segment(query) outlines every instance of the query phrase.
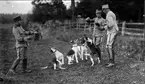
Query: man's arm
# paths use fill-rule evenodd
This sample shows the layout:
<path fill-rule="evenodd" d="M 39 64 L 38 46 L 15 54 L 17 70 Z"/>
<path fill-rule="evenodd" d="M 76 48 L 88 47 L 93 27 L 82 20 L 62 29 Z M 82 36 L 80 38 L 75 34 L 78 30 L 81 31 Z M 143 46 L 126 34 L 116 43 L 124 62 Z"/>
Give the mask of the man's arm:
<path fill-rule="evenodd" d="M 114 24 L 113 18 L 111 16 L 107 18 L 108 24 L 107 24 L 109 28 L 113 26 Z"/>
<path fill-rule="evenodd" d="M 89 18 L 91 17 L 88 17 L 84 20 L 88 21 L 93 22 L 95 21 L 95 18 L 91 19 Z"/>
<path fill-rule="evenodd" d="M 13 33 L 14 35 L 16 40 L 21 41 L 25 41 L 24 36 L 19 32 L 18 28 L 13 28 Z"/>

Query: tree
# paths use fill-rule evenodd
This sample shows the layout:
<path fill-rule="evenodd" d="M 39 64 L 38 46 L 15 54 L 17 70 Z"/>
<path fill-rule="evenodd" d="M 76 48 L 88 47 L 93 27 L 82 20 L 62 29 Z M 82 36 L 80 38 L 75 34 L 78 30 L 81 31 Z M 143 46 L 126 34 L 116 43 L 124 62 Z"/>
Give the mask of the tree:
<path fill-rule="evenodd" d="M 89 17 L 87 16 L 91 17 L 95 17 L 95 13 L 96 9 L 101 9 L 101 6 L 103 2 L 102 0 L 81 0 L 80 4 L 79 2 L 76 8 L 76 12 L 77 16 L 78 14 L 82 16 L 83 17 Z"/>
<path fill-rule="evenodd" d="M 76 20 L 75 19 L 75 0 L 71 0 L 71 4 L 72 14 L 72 21 Z"/>
<path fill-rule="evenodd" d="M 143 0 L 81 0 L 80 4 L 79 2 L 76 8 L 76 14 L 82 15 L 83 17 L 87 17 L 87 16 L 91 17 L 95 17 L 95 10 L 97 9 L 101 9 L 101 5 L 106 3 L 109 4 L 110 9 L 117 15 L 117 19 L 121 20 L 130 21 L 132 19 L 134 21 L 143 21 L 142 17 L 143 19 L 142 13 L 143 15 L 143 9 L 144 7 Z"/>
<path fill-rule="evenodd" d="M 65 18 L 66 12 L 66 7 L 61 0 L 52 0 L 50 3 L 49 0 L 33 0 L 32 3 L 34 5 L 32 13 L 34 13 L 30 16 L 33 21 L 35 21 L 45 23 L 45 21 L 49 20 L 50 19 L 61 19 Z"/>

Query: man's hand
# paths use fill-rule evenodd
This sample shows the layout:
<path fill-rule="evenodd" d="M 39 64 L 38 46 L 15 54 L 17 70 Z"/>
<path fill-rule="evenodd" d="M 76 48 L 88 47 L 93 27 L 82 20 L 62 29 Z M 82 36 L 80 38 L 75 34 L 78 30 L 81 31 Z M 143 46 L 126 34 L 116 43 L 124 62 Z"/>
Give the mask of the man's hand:
<path fill-rule="evenodd" d="M 33 36 L 28 36 L 24 37 L 25 42 L 26 41 L 34 39 L 33 38 Z"/>
<path fill-rule="evenodd" d="M 90 17 L 88 17 L 84 20 L 87 21 L 91 20 L 90 19 Z"/>

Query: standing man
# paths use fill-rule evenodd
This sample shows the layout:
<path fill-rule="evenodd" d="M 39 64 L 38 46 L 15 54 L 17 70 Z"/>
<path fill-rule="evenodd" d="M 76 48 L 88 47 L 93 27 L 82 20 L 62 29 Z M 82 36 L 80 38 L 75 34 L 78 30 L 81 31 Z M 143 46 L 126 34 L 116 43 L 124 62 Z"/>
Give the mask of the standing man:
<path fill-rule="evenodd" d="M 97 48 L 98 50 L 98 52 L 97 52 L 100 58 L 100 62 L 101 60 L 101 53 L 100 44 L 102 43 L 103 33 L 104 28 L 102 26 L 105 20 L 102 18 L 101 14 L 101 10 L 98 10 L 97 8 L 96 13 L 96 17 L 94 19 L 94 24 L 93 37 L 93 42 Z"/>
<path fill-rule="evenodd" d="M 98 47 L 101 43 L 102 42 L 103 32 L 104 28 L 102 26 L 105 21 L 102 17 L 101 15 L 101 11 L 97 9 L 96 12 L 96 17 L 94 19 L 94 25 L 93 36 L 93 40 L 94 44 Z"/>
<path fill-rule="evenodd" d="M 96 13 L 95 11 L 96 15 L 96 17 L 92 19 L 88 18 L 90 17 L 86 18 L 87 21 L 91 21 L 92 22 L 93 20 L 94 24 L 93 35 L 93 42 L 95 45 L 97 49 L 97 53 L 100 58 L 101 61 L 101 52 L 100 45 L 102 41 L 103 33 L 103 29 L 104 31 L 103 25 L 105 21 L 102 17 L 101 14 L 102 13 L 101 10 L 96 9 Z"/>
<path fill-rule="evenodd" d="M 108 4 L 104 4 L 106 5 L 102 5 L 102 9 L 103 11 L 106 15 L 106 19 L 107 23 L 106 22 L 107 26 L 106 24 L 105 28 L 107 31 L 107 44 L 106 45 L 107 51 L 109 55 L 109 65 L 108 63 L 107 67 L 110 67 L 114 65 L 115 61 L 113 60 L 115 60 L 114 51 L 113 50 L 114 46 L 113 45 L 116 39 L 116 36 L 119 30 L 119 29 L 116 22 L 116 16 L 109 8 Z"/>
<path fill-rule="evenodd" d="M 16 73 L 15 70 L 16 72 L 16 68 L 20 62 L 21 60 L 22 62 L 23 73 L 27 72 L 31 72 L 31 70 L 27 70 L 27 55 L 26 57 L 27 51 L 27 47 L 28 43 L 27 45 L 27 40 L 29 40 L 33 38 L 29 35 L 33 33 L 34 32 L 28 32 L 23 29 L 21 25 L 22 20 L 20 16 L 18 16 L 13 19 L 15 24 L 14 23 L 13 30 L 12 31 L 16 41 L 16 45 L 17 57 L 12 65 L 12 66 L 9 71 L 10 72 L 14 74 Z"/>

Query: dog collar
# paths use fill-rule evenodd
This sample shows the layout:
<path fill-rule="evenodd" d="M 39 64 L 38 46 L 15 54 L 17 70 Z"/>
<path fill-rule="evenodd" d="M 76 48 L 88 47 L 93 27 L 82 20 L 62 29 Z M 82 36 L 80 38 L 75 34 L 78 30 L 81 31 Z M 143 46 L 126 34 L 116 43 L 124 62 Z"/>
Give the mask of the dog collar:
<path fill-rule="evenodd" d="M 77 47 L 77 45 L 72 45 L 72 47 Z"/>

